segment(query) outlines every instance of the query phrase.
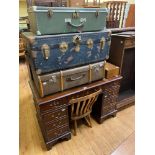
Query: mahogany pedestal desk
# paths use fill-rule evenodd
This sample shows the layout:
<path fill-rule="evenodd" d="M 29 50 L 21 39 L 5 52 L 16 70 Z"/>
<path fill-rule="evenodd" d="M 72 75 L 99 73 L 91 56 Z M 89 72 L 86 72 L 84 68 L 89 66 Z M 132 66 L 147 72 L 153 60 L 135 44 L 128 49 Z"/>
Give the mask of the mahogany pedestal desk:
<path fill-rule="evenodd" d="M 105 79 L 85 85 L 84 85 L 71 89 L 48 96 L 47 96 L 43 98 L 39 97 L 38 93 L 32 80 L 29 82 L 33 95 L 34 102 L 36 109 L 37 113 L 37 117 L 42 133 L 46 146 L 47 150 L 51 149 L 54 144 L 59 140 L 61 139 L 65 139 L 69 140 L 71 137 L 71 133 L 69 123 L 69 115 L 70 113 L 68 112 L 70 99 L 79 97 L 87 95 L 101 89 L 102 91 L 93 107 L 92 112 L 92 114 L 99 123 L 102 123 L 105 117 L 111 115 L 115 116 L 117 111 L 116 107 L 116 103 L 118 95 L 120 84 L 120 82 L 122 78 L 121 76 L 109 80 Z"/>

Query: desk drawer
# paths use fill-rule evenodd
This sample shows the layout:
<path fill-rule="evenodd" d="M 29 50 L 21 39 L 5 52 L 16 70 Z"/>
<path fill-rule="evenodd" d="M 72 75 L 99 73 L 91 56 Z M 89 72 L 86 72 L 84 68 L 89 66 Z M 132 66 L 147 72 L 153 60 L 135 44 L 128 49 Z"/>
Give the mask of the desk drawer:
<path fill-rule="evenodd" d="M 47 134 L 47 138 L 49 141 L 55 138 L 57 138 L 63 135 L 64 135 L 64 134 L 69 132 L 69 127 L 67 126 L 63 126 L 63 127 L 55 129 L 55 130 L 48 131 Z"/>
<path fill-rule="evenodd" d="M 125 45 L 124 43 L 125 48 L 132 47 L 136 46 L 135 45 L 135 39 L 128 39 L 126 40 L 125 41 Z"/>
<path fill-rule="evenodd" d="M 110 96 L 106 98 L 104 98 L 102 102 L 103 102 L 102 105 L 103 103 L 103 107 L 108 105 L 112 103 L 115 103 L 117 100 L 118 96 L 116 95 L 114 96 Z"/>
<path fill-rule="evenodd" d="M 102 108 L 102 115 L 105 115 L 115 110 L 116 108 L 116 103 L 112 103 L 107 106 L 103 107 Z"/>
<path fill-rule="evenodd" d="M 44 114 L 41 115 L 41 117 L 44 122 L 48 122 L 55 121 L 61 119 L 61 117 L 65 117 L 66 116 L 67 118 L 68 114 L 68 111 L 66 107 L 62 108 L 62 109 L 55 111 Z"/>
<path fill-rule="evenodd" d="M 104 94 L 105 94 L 104 97 L 107 98 L 114 95 L 117 95 L 119 91 L 120 86 L 110 86 L 106 88 L 105 87 Z"/>
<path fill-rule="evenodd" d="M 104 87 L 107 88 L 114 86 L 116 86 L 120 85 L 120 81 L 118 80 L 116 81 L 114 81 L 105 85 Z"/>
<path fill-rule="evenodd" d="M 59 100 L 61 99 L 57 100 L 44 104 L 39 106 L 40 108 L 40 112 L 42 112 L 40 113 L 49 111 L 59 109 L 66 105 L 64 101 L 63 103 L 63 100 Z"/>
<path fill-rule="evenodd" d="M 63 126 L 67 126 L 69 124 L 68 119 L 68 117 L 61 117 L 60 119 L 53 122 L 51 122 L 45 123 L 46 132 L 47 131 L 49 131 L 54 129 L 59 128 Z"/>

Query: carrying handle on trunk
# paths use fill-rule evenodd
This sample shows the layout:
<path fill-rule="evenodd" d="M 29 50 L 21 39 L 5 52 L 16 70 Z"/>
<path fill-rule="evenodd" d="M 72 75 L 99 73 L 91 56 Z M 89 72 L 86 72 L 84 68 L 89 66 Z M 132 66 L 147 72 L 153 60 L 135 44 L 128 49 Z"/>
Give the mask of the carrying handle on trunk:
<path fill-rule="evenodd" d="M 84 25 L 84 21 L 79 24 L 80 25 L 76 25 L 74 24 L 70 22 L 72 21 L 67 22 L 67 24 L 69 24 L 67 25 L 78 28 L 79 27 L 83 27 Z"/>
<path fill-rule="evenodd" d="M 75 81 L 83 78 L 86 74 L 84 73 L 80 76 L 75 78 L 73 77 L 67 78 L 67 81 Z"/>

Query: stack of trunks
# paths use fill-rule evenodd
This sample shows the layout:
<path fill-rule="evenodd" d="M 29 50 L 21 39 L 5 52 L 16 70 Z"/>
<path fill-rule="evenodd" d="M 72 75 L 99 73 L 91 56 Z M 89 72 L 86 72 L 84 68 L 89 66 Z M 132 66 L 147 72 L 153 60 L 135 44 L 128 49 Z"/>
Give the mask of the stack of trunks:
<path fill-rule="evenodd" d="M 40 96 L 42 97 L 68 89 L 99 80 L 104 79 L 105 75 L 105 63 L 109 56 L 109 51 L 111 40 L 111 32 L 108 30 L 106 30 L 106 17 L 108 13 L 107 8 L 79 8 L 57 7 L 33 6 L 28 8 L 28 13 L 30 24 L 31 32 L 24 32 L 22 35 L 26 44 L 26 54 L 27 60 L 30 66 L 31 71 L 33 80 L 36 87 Z"/>

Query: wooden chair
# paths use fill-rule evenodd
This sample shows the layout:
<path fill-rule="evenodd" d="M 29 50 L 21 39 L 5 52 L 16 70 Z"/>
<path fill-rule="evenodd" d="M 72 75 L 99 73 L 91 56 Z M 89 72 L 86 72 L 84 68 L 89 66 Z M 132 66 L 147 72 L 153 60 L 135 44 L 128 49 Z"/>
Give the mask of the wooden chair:
<path fill-rule="evenodd" d="M 104 2 L 107 9 L 108 7 L 109 11 L 109 14 L 107 18 L 106 28 L 107 27 L 108 28 L 122 28 L 123 26 L 123 24 L 125 12 L 127 1 L 106 1 L 108 2 Z"/>
<path fill-rule="evenodd" d="M 94 103 L 97 99 L 98 95 L 101 93 L 101 89 L 99 90 L 98 91 L 91 94 L 87 95 L 83 97 L 80 97 L 75 99 L 71 99 L 69 103 L 71 104 L 71 120 L 74 121 L 74 135 L 78 134 L 77 133 L 76 131 L 77 127 L 77 120 L 78 120 L 82 118 L 86 118 L 85 119 L 89 127 L 92 127 L 91 121 L 90 114 L 92 110 L 92 107 Z"/>

